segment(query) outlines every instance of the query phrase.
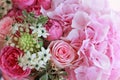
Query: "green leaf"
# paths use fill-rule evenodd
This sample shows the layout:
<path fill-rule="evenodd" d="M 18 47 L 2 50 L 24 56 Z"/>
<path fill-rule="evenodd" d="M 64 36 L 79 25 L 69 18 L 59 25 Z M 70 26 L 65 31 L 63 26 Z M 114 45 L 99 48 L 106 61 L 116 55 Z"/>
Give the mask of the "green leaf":
<path fill-rule="evenodd" d="M 66 76 L 67 74 L 68 73 L 64 71 L 60 71 L 59 74 L 63 76 Z"/>
<path fill-rule="evenodd" d="M 5 39 L 7 42 L 9 39 L 9 37 L 7 35 Z"/>
<path fill-rule="evenodd" d="M 39 42 L 38 40 L 38 44 L 40 45 L 41 48 L 43 45 L 43 39 L 42 38 L 38 38 Z"/>
<path fill-rule="evenodd" d="M 42 25 L 46 24 L 48 20 L 48 17 L 44 16 L 40 16 L 38 19 L 37 23 L 42 23 Z"/>
<path fill-rule="evenodd" d="M 43 25 L 47 23 L 48 19 L 48 17 L 42 15 L 38 17 L 35 17 L 34 13 L 30 12 L 29 14 L 28 12 L 24 10 L 22 13 L 24 17 L 24 22 L 32 24 L 37 24 L 41 23 Z"/>
<path fill-rule="evenodd" d="M 28 15 L 27 11 L 23 10 L 22 13 L 24 17 L 27 17 L 27 13 Z"/>
<path fill-rule="evenodd" d="M 29 14 L 28 12 L 24 10 L 23 12 L 22 10 L 22 13 L 24 17 L 24 22 L 30 23 L 33 24 L 31 23 L 36 23 L 36 19 L 34 15 L 34 13 L 30 12 Z"/>
<path fill-rule="evenodd" d="M 53 80 L 55 78 L 51 75 L 49 75 L 50 80 Z"/>
<path fill-rule="evenodd" d="M 43 75 L 40 79 L 41 80 L 48 80 L 48 73 L 47 73 Z"/>

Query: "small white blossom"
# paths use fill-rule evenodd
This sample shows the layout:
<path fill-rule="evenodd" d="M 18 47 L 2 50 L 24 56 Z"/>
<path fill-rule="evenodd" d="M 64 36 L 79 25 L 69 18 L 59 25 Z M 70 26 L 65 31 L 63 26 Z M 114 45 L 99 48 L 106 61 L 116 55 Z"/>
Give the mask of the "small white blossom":
<path fill-rule="evenodd" d="M 51 56 L 49 52 L 50 51 L 48 47 L 48 49 L 46 49 L 42 47 L 41 46 L 41 51 L 39 52 L 38 53 L 39 56 L 42 56 L 44 62 L 48 62 L 46 61 L 50 60 L 50 56 Z"/>
<path fill-rule="evenodd" d="M 36 53 L 32 53 L 32 55 L 28 50 L 27 53 L 24 54 L 24 56 L 20 56 L 18 60 L 19 60 L 19 64 L 22 68 L 23 67 L 24 70 L 29 67 L 30 69 L 34 69 L 33 68 L 37 70 L 39 70 L 41 68 L 45 68 L 45 66 L 48 60 L 50 60 L 50 56 L 51 56 L 49 52 L 49 49 L 46 49 L 42 47 L 41 49 L 42 50 Z"/>
<path fill-rule="evenodd" d="M 19 60 L 19 64 L 22 68 L 23 66 L 24 71 L 28 66 L 29 64 L 30 66 L 30 62 L 29 59 L 31 58 L 31 54 L 28 50 L 27 53 L 24 54 L 24 56 L 20 56 L 18 60 Z"/>
<path fill-rule="evenodd" d="M 13 25 L 12 31 L 13 35 L 16 31 L 18 31 L 19 26 L 24 26 L 21 24 L 17 23 Z"/>
<path fill-rule="evenodd" d="M 46 30 L 42 25 L 43 24 L 38 24 L 38 26 L 37 24 L 35 28 L 35 26 L 30 26 L 30 29 L 34 30 L 32 32 L 32 34 L 37 33 L 39 38 L 40 36 L 41 38 L 41 36 L 45 38 L 49 35 Z"/>

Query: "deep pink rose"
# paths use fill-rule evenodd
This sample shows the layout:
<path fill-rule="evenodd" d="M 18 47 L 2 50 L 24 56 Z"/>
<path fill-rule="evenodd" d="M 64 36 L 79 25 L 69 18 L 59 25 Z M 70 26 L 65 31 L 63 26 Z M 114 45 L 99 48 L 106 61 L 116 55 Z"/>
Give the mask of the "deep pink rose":
<path fill-rule="evenodd" d="M 54 40 L 59 39 L 61 37 L 63 32 L 62 31 L 62 27 L 60 23 L 58 21 L 54 20 L 49 20 L 45 26 L 49 34 L 47 38 L 47 40 L 51 41 Z"/>
<path fill-rule="evenodd" d="M 41 4 L 42 7 L 46 10 L 50 9 L 51 8 L 51 4 L 52 0 L 38 0 L 38 3 Z"/>
<path fill-rule="evenodd" d="M 22 67 L 21 68 L 18 64 L 18 57 L 21 55 L 23 55 L 23 52 L 18 49 L 13 47 L 8 46 L 6 47 L 5 47 L 1 50 L 0 55 L 0 67 L 2 71 L 6 74 L 7 74 L 12 77 L 15 78 L 21 78 L 26 77 L 30 74 L 31 70 L 29 69 L 23 70 Z"/>
<path fill-rule="evenodd" d="M 64 68 L 69 66 L 73 66 L 72 65 L 76 58 L 77 54 L 76 52 L 68 43 L 61 40 L 55 40 L 57 41 L 52 41 L 50 45 L 49 46 L 51 55 L 52 55 L 51 59 L 55 64 L 57 67 Z"/>
<path fill-rule="evenodd" d="M 33 5 L 34 4 L 36 0 L 13 0 L 14 7 L 21 9 L 24 9 L 28 7 L 29 6 Z"/>

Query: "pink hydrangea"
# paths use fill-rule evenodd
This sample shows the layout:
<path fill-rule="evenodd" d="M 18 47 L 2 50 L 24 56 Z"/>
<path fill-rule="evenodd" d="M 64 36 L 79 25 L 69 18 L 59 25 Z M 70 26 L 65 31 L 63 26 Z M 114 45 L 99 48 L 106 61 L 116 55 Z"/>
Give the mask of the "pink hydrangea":
<path fill-rule="evenodd" d="M 81 19 L 81 13 L 76 13 L 76 14 L 73 19 L 72 23 L 72 27 L 74 28 L 76 28 L 71 31 L 70 32 L 66 38 L 68 40 L 73 41 L 75 42 L 70 44 L 75 46 L 73 47 L 77 47 L 80 60 L 79 59 L 77 63 L 76 61 L 76 65 L 78 65 L 74 70 L 76 78 L 76 80 L 94 80 L 98 79 L 103 80 L 118 80 L 120 76 L 120 73 L 116 70 L 119 70 L 120 68 L 120 57 L 119 52 L 120 42 L 120 31 L 119 33 L 120 26 L 119 28 L 120 22 L 120 16 L 117 14 L 113 12 L 113 13 L 106 14 L 96 18 L 90 18 L 93 16 L 83 15 Z M 116 18 L 115 22 L 114 19 L 114 18 Z M 82 23 L 83 21 L 84 23 L 84 24 Z M 77 43 L 77 45 L 74 44 Z M 83 35 L 82 37 L 80 36 Z M 79 43 L 77 42 L 80 41 Z M 76 17 L 77 16 L 79 17 Z M 74 36 L 75 35 L 77 36 Z M 98 73 L 100 74 L 97 74 Z"/>
<path fill-rule="evenodd" d="M 119 51 L 120 43 L 120 19 L 120 15 L 114 12 L 111 12 L 107 2 L 107 0 L 102 0 L 100 1 L 94 0 L 88 1 L 90 0 L 65 0 L 57 1 L 53 0 L 52 2 L 53 6 L 51 6 L 51 9 L 47 10 L 46 10 L 42 8 L 41 10 L 43 14 L 53 19 L 55 19 L 63 22 L 63 32 L 64 34 L 66 30 L 65 30 L 67 26 L 65 25 L 68 24 L 69 26 L 69 32 L 67 29 L 67 34 L 63 35 L 60 39 L 69 42 L 70 46 L 76 51 L 79 56 L 80 57 L 76 59 L 73 65 L 74 65 L 74 67 L 69 69 L 70 70 L 66 70 L 68 73 L 68 80 L 98 80 L 96 79 L 103 80 L 118 80 L 120 77 L 120 73 L 116 70 L 120 70 L 120 53 L 119 55 L 120 49 Z M 72 74 L 70 74 L 70 72 L 75 72 Z"/>
<path fill-rule="evenodd" d="M 62 21 L 65 21 L 70 22 L 72 18 L 73 17 L 75 12 L 78 10 L 79 10 L 79 6 L 76 1 L 77 0 L 74 1 L 68 2 L 70 1 L 66 2 L 68 1 L 59 0 L 61 1 L 52 0 L 52 6 L 49 10 L 45 10 L 44 8 L 41 9 L 41 13 L 42 11 L 43 15 L 46 15 L 51 18 L 54 19 Z"/>

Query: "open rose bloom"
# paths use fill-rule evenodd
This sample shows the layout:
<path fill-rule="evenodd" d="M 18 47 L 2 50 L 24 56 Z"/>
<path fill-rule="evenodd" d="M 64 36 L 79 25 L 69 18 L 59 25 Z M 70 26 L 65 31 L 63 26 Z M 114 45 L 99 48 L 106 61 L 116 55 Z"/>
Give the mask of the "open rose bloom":
<path fill-rule="evenodd" d="M 3 78 L 6 80 L 120 80 L 120 13 L 111 9 L 110 5 L 108 0 L 10 0 L 6 1 L 2 0 L 0 3 L 0 68 L 3 74 Z M 12 8 L 8 9 L 6 5 L 10 4 Z M 66 75 L 62 75 L 64 71 Z"/>

